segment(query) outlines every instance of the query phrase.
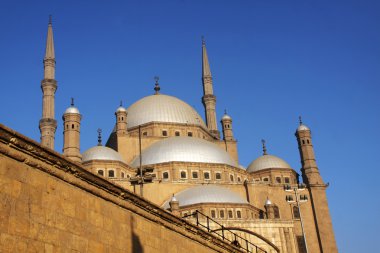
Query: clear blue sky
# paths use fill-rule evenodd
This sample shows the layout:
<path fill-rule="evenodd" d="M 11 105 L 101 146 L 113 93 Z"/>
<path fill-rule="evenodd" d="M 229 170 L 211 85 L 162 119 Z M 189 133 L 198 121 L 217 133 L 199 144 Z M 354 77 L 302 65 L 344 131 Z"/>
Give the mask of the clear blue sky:
<path fill-rule="evenodd" d="M 56 136 L 56 151 L 62 150 L 62 114 L 73 96 L 83 116 L 81 139 L 82 152 L 97 143 L 96 128 L 102 128 L 106 139 L 114 124 L 114 112 L 122 98 L 126 107 L 140 98 L 153 93 L 154 75 L 159 75 L 162 93 L 177 96 L 196 108 L 203 116 L 201 76 L 201 36 L 205 35 L 217 99 L 217 112 L 220 119 L 225 108 L 232 117 L 235 136 L 239 142 L 240 162 L 245 166 L 261 154 L 261 139 L 266 138 L 269 153 L 282 157 L 298 171 L 300 167 L 298 150 L 294 133 L 298 123 L 298 115 L 302 115 L 305 122 L 312 130 L 317 160 L 322 176 L 330 185 L 327 192 L 336 236 L 340 252 L 377 252 L 380 207 L 378 180 L 380 176 L 379 168 L 380 90 L 380 2 L 359 0 L 321 1 L 296 0 L 208 1 L 87 1 L 50 1 L 1 1 L 0 6 L 0 81 L 1 87 L 0 122 L 34 139 L 39 140 L 38 122 L 41 116 L 42 93 L 40 87 L 43 72 L 42 61 L 44 52 L 48 15 L 52 13 L 56 49 L 58 89 L 56 95 L 56 116 L 59 125 Z"/>

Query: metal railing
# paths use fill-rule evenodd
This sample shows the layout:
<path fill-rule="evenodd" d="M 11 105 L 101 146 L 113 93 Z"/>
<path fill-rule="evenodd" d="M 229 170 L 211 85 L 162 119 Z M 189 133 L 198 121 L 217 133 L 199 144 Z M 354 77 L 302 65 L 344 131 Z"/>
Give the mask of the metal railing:
<path fill-rule="evenodd" d="M 266 253 L 268 252 L 254 244 L 250 242 L 246 239 L 240 236 L 229 229 L 226 228 L 221 224 L 204 214 L 197 210 L 190 214 L 183 216 L 183 218 L 190 218 L 188 217 L 194 218 L 197 226 L 202 228 L 206 230 L 210 233 L 215 235 L 220 238 L 224 241 L 226 241 L 235 246 L 246 252 L 251 253 Z"/>

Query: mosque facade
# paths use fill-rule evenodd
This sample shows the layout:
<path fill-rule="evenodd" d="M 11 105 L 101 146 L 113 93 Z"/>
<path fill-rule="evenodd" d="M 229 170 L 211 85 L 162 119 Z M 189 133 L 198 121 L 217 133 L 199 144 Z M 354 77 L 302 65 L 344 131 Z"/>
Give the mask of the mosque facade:
<path fill-rule="evenodd" d="M 193 107 L 178 98 L 161 93 L 157 78 L 153 95 L 144 97 L 126 108 L 121 104 L 115 111 L 115 126 L 104 145 L 100 137 L 98 145 L 80 153 L 81 113 L 74 103 L 63 113 L 63 155 L 73 161 L 81 164 L 89 171 L 146 198 L 163 209 L 194 224 L 202 225 L 210 232 L 217 233 L 221 227 L 233 231 L 266 252 L 281 252 L 294 253 L 315 252 L 335 253 L 337 249 L 326 196 L 327 185 L 322 179 L 315 159 L 310 128 L 301 122 L 295 132 L 301 160 L 301 169 L 300 174 L 284 160 L 267 152 L 264 140 L 263 143 L 263 155 L 253 160 L 247 168 L 239 164 L 237 142 L 234 136 L 232 116 L 224 114 L 218 123 L 216 112 L 216 98 L 213 91 L 213 82 L 205 42 L 202 41 L 202 74 L 205 121 Z M 44 78 L 41 83 L 43 95 L 43 109 L 39 127 L 41 134 L 41 145 L 54 150 L 57 124 L 54 108 L 57 85 L 55 78 L 55 57 L 52 25 L 50 20 L 48 27 L 46 50 L 44 60 Z"/>

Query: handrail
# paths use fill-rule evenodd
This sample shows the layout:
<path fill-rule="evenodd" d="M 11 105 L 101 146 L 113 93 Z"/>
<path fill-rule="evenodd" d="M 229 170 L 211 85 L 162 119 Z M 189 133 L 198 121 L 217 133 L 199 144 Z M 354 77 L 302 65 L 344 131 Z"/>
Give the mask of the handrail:
<path fill-rule="evenodd" d="M 268 253 L 264 249 L 250 242 L 246 239 L 240 236 L 208 216 L 197 210 L 193 213 L 187 214 L 182 218 L 195 217 L 197 226 L 206 229 L 210 233 L 214 234 L 217 236 L 222 238 L 222 240 L 230 242 L 233 245 L 241 249 L 246 252 L 251 253 Z M 206 225 L 202 224 L 199 219 L 203 217 L 206 219 Z M 215 229 L 211 229 L 210 222 L 218 228 Z M 221 230 L 221 234 L 217 233 Z M 230 235 L 231 237 L 227 236 Z M 229 238 L 234 238 L 232 239 Z"/>

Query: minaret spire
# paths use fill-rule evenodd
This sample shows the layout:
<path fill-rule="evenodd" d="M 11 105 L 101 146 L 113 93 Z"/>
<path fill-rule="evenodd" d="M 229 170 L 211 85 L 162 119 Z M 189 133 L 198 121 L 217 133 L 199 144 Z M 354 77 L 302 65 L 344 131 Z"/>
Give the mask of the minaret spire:
<path fill-rule="evenodd" d="M 216 138 L 220 139 L 220 134 L 217 127 L 216 114 L 216 98 L 213 93 L 213 88 L 212 77 L 208 58 L 205 41 L 202 36 L 202 80 L 203 84 L 204 96 L 202 97 L 202 101 L 204 105 L 205 109 L 206 118 L 207 126 L 209 130 Z"/>
<path fill-rule="evenodd" d="M 46 45 L 45 56 L 43 61 L 44 67 L 44 78 L 41 82 L 41 87 L 43 94 L 43 104 L 42 117 L 39 123 L 39 127 L 41 134 L 41 144 L 46 147 L 54 149 L 55 131 L 56 133 L 57 123 L 55 119 L 55 94 L 57 87 L 57 83 L 55 79 L 55 58 L 54 45 L 52 23 L 52 19 L 50 15 L 49 19 L 47 36 Z"/>

